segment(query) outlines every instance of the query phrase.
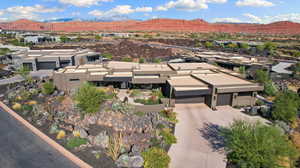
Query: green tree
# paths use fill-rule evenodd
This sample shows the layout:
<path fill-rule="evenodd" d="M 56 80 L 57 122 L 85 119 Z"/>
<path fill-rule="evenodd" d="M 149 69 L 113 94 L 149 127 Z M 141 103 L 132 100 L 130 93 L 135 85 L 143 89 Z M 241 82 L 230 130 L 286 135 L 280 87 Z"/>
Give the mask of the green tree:
<path fill-rule="evenodd" d="M 71 39 L 64 35 L 60 37 L 61 42 L 65 43 L 71 41 Z"/>
<path fill-rule="evenodd" d="M 269 53 L 273 55 L 275 52 L 277 48 L 277 44 L 270 42 L 268 42 L 264 44 L 264 49 L 268 51 Z"/>
<path fill-rule="evenodd" d="M 139 63 L 145 63 L 145 59 L 143 58 L 139 58 Z"/>
<path fill-rule="evenodd" d="M 159 58 L 154 58 L 153 61 L 153 63 L 161 63 L 163 61 Z"/>
<path fill-rule="evenodd" d="M 268 96 L 275 96 L 278 92 L 278 90 L 274 83 L 270 80 L 269 80 L 265 82 L 264 83 L 264 93 Z"/>
<path fill-rule="evenodd" d="M 261 52 L 265 50 L 265 49 L 264 45 L 257 45 L 256 48 L 259 52 Z"/>
<path fill-rule="evenodd" d="M 55 84 L 54 86 L 53 82 L 47 81 L 49 82 L 45 82 L 42 86 L 42 93 L 46 95 L 51 95 L 55 90 Z"/>
<path fill-rule="evenodd" d="M 144 158 L 144 168 L 168 168 L 169 166 L 170 161 L 170 157 L 168 155 L 164 150 L 159 148 L 154 147 L 152 148 L 151 148 L 142 153 L 142 157 Z"/>
<path fill-rule="evenodd" d="M 298 115 L 298 110 L 300 106 L 300 99 L 297 93 L 296 93 L 292 91 L 288 91 L 283 93 L 282 93 L 277 96 L 274 102 L 274 108 L 272 112 L 272 116 L 274 120 L 279 120 L 283 121 L 287 123 L 291 123 L 295 121 L 297 119 Z"/>
<path fill-rule="evenodd" d="M 229 48 L 234 49 L 238 48 L 238 45 L 235 43 L 231 43 L 226 46 Z"/>
<path fill-rule="evenodd" d="M 298 153 L 295 147 L 291 143 L 286 135 L 283 135 L 279 129 L 275 127 L 271 126 L 264 125 L 260 123 L 248 123 L 244 121 L 234 121 L 232 125 L 229 128 L 222 131 L 222 135 L 224 136 L 225 148 L 227 154 L 227 158 L 229 162 L 237 167 L 244 168 L 279 168 L 283 166 L 282 164 L 286 163 L 287 159 L 292 168 L 295 163 L 296 159 L 298 159 Z"/>
<path fill-rule="evenodd" d="M 101 104 L 105 101 L 106 97 L 106 95 L 104 91 L 103 90 L 99 90 L 94 86 L 86 82 L 87 83 L 82 84 L 75 94 L 75 99 L 77 102 L 77 106 L 82 110 L 84 114 L 90 113 L 94 113 L 98 112 Z"/>
<path fill-rule="evenodd" d="M 242 74 L 246 74 L 246 70 L 245 66 L 241 66 L 240 68 L 239 66 L 239 73 Z"/>
<path fill-rule="evenodd" d="M 261 71 L 260 69 L 256 71 L 255 74 L 255 80 L 259 83 L 264 84 L 266 82 L 270 80 L 268 73 L 266 71 L 262 70 Z"/>
<path fill-rule="evenodd" d="M 204 45 L 206 48 L 212 48 L 213 47 L 213 43 L 208 41 L 206 41 Z"/>
<path fill-rule="evenodd" d="M 120 60 L 122 61 L 127 62 L 132 62 L 133 61 L 131 57 L 124 57 Z"/>
<path fill-rule="evenodd" d="M 102 36 L 98 35 L 96 35 L 95 38 L 97 40 L 101 40 L 102 38 Z"/>
<path fill-rule="evenodd" d="M 247 43 L 240 43 L 239 46 L 239 48 L 248 50 L 250 47 Z"/>

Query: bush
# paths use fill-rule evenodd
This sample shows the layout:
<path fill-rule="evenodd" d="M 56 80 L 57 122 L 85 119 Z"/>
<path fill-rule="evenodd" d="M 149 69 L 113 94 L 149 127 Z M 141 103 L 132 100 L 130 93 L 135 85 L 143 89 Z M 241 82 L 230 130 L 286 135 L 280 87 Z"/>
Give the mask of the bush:
<path fill-rule="evenodd" d="M 49 82 L 51 81 L 44 83 L 42 86 L 42 93 L 46 95 L 50 95 L 55 91 L 55 87 L 53 83 L 54 82 Z"/>
<path fill-rule="evenodd" d="M 248 123 L 244 121 L 235 121 L 228 130 L 224 129 L 223 128 L 222 132 L 224 136 L 225 149 L 227 153 L 227 158 L 230 164 L 232 164 L 237 167 L 241 167 L 264 168 L 275 168 L 282 167 L 283 158 L 288 158 L 291 164 L 293 165 L 298 157 L 298 153 L 295 147 L 291 143 L 286 135 L 282 134 L 278 128 L 271 126 L 264 125 L 260 123 Z"/>
<path fill-rule="evenodd" d="M 67 143 L 67 148 L 72 149 L 80 146 L 84 144 L 87 144 L 88 140 L 87 142 L 87 139 L 78 137 L 74 137 L 70 139 L 69 139 Z"/>
<path fill-rule="evenodd" d="M 104 53 L 103 52 L 102 57 L 109 59 L 112 59 L 113 57 L 114 56 L 110 53 Z"/>
<path fill-rule="evenodd" d="M 291 123 L 295 121 L 297 119 L 298 115 L 298 109 L 300 106 L 300 99 L 297 93 L 295 93 L 292 91 L 288 91 L 283 93 L 282 93 L 277 96 L 274 102 L 274 108 L 272 112 L 272 118 L 275 120 L 279 120 L 283 121 L 287 123 Z"/>
<path fill-rule="evenodd" d="M 100 107 L 101 103 L 103 103 L 106 98 L 106 95 L 104 91 L 99 90 L 95 87 L 91 85 L 88 83 L 84 83 L 77 91 L 75 95 L 75 99 L 77 102 L 77 106 L 85 113 L 83 114 L 90 113 L 94 113 L 98 111 Z"/>
<path fill-rule="evenodd" d="M 134 60 L 130 57 L 123 57 L 121 60 L 121 61 L 126 62 L 132 62 Z"/>
<path fill-rule="evenodd" d="M 177 117 L 177 113 L 172 110 L 164 110 L 160 112 L 161 116 L 165 117 L 168 121 L 175 124 L 176 123 L 178 123 Z"/>
<path fill-rule="evenodd" d="M 213 43 L 211 42 L 207 42 L 209 41 L 205 42 L 204 46 L 207 48 L 212 48 L 213 47 Z"/>
<path fill-rule="evenodd" d="M 278 90 L 277 88 L 271 80 L 270 80 L 264 83 L 264 92 L 263 90 L 264 94 L 266 94 L 268 96 L 275 96 L 277 94 Z"/>
<path fill-rule="evenodd" d="M 134 102 L 139 103 L 145 105 L 153 105 L 160 104 L 160 100 L 158 99 L 154 99 L 151 98 L 147 99 L 135 99 Z"/>
<path fill-rule="evenodd" d="M 171 133 L 170 129 L 164 128 L 166 129 L 163 129 L 160 133 L 160 134 L 163 138 L 164 142 L 168 145 L 171 145 L 177 143 L 177 140 L 175 136 Z"/>
<path fill-rule="evenodd" d="M 167 153 L 162 149 L 155 147 L 153 147 L 142 153 L 142 155 L 144 159 L 144 168 L 169 168 L 170 158 Z"/>
<path fill-rule="evenodd" d="M 267 72 L 263 70 L 260 70 L 260 69 L 256 71 L 255 74 L 255 80 L 259 83 L 263 84 L 268 81 L 270 80 Z"/>

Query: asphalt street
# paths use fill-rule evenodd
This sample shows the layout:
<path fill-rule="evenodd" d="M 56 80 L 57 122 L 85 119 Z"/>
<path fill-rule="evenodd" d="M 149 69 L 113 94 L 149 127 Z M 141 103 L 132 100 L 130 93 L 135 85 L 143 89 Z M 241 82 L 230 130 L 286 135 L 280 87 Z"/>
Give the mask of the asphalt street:
<path fill-rule="evenodd" d="M 7 113 L 0 108 L 0 167 L 3 168 L 77 168 L 77 166 L 37 136 Z"/>

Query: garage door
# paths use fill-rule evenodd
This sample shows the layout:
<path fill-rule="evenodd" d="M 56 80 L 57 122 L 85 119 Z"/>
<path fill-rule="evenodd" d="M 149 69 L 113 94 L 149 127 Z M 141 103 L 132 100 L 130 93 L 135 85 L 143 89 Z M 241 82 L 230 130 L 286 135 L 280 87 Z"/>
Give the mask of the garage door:
<path fill-rule="evenodd" d="M 199 103 L 205 103 L 205 97 L 201 96 L 197 96 L 193 97 L 179 97 L 175 98 L 175 103 L 178 104 L 184 104 Z"/>
<path fill-rule="evenodd" d="M 38 62 L 37 65 L 37 69 L 40 70 L 48 70 L 51 69 L 49 70 L 54 69 L 56 68 L 56 62 Z"/>
<path fill-rule="evenodd" d="M 218 94 L 217 99 L 217 106 L 219 106 L 232 105 L 232 94 Z"/>

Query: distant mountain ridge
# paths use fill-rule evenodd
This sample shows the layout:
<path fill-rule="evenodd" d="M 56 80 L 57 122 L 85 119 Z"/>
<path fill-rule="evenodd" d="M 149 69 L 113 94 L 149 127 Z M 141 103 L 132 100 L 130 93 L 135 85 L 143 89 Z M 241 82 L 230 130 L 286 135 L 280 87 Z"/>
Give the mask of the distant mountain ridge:
<path fill-rule="evenodd" d="M 286 21 L 276 22 L 268 24 L 230 23 L 209 23 L 204 20 L 200 19 L 191 20 L 171 19 L 155 19 L 143 21 L 133 20 L 120 20 L 114 21 L 96 20 L 84 21 L 72 18 L 62 18 L 54 21 L 39 22 L 23 19 L 11 22 L 6 22 L 0 23 L 0 28 L 4 29 L 13 30 L 43 31 L 58 31 L 71 32 L 94 31 L 153 31 L 176 32 L 216 32 L 239 33 L 251 33 L 274 34 L 300 34 L 300 24 L 292 22 Z"/>

